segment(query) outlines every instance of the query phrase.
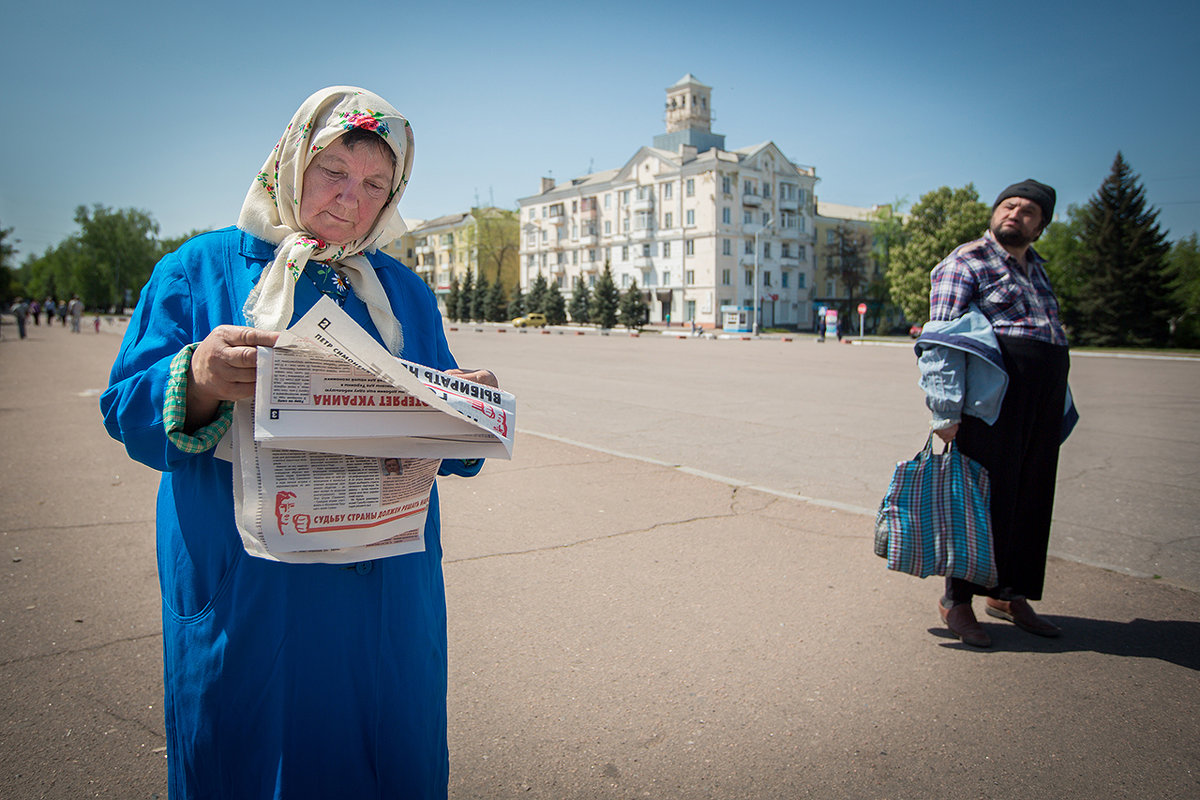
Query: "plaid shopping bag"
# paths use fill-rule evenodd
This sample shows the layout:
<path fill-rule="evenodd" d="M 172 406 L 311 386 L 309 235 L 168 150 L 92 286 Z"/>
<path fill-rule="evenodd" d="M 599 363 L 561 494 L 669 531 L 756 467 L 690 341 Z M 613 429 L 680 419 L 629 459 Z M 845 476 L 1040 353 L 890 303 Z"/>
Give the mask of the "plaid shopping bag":
<path fill-rule="evenodd" d="M 990 588 L 997 584 L 990 521 L 990 484 L 986 469 L 963 454 L 952 442 L 940 454 L 933 451 L 932 432 L 924 448 L 913 460 L 898 463 L 887 492 L 877 512 L 875 534 L 875 553 L 887 559 L 888 568 L 924 578 L 930 575 L 948 575 Z"/>

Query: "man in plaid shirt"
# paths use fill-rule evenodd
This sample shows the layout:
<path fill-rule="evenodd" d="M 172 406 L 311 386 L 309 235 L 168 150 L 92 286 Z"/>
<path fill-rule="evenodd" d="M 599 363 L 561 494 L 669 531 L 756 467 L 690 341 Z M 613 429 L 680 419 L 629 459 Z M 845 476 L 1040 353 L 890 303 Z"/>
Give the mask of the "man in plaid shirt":
<path fill-rule="evenodd" d="M 1055 189 L 1031 179 L 1007 187 L 997 198 L 985 236 L 958 247 L 931 272 L 930 318 L 934 323 L 955 321 L 975 307 L 991 325 L 1008 379 L 997 419 L 991 425 L 965 411 L 964 398 L 970 392 L 965 369 L 958 369 L 947 349 L 936 345 L 922 354 L 922 368 L 927 374 L 940 366 L 944 374 L 923 380 L 936 434 L 946 442 L 955 441 L 960 451 L 988 469 L 992 487 L 991 510 L 998 585 L 990 589 L 955 578 L 947 578 L 945 595 L 939 602 L 939 614 L 952 632 L 968 644 L 985 648 L 992 642 L 970 606 L 974 594 L 986 595 L 986 612 L 1040 636 L 1059 636 L 1061 629 L 1035 613 L 1028 600 L 1041 600 L 1066 397 L 1069 363 L 1066 335 L 1058 318 L 1058 306 L 1040 257 L 1031 246 L 1054 217 Z"/>

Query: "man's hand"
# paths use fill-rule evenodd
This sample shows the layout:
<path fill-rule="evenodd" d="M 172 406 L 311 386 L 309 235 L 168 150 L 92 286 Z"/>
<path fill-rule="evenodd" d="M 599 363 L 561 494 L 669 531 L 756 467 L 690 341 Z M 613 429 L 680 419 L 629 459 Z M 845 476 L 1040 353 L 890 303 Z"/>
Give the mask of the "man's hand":
<path fill-rule="evenodd" d="M 489 370 L 484 369 L 476 370 L 469 370 L 456 368 L 445 371 L 449 374 L 496 388 L 499 388 L 496 376 Z"/>
<path fill-rule="evenodd" d="M 960 423 L 955 423 L 947 427 L 933 431 L 944 443 L 949 444 L 956 436 Z"/>
<path fill-rule="evenodd" d="M 221 401 L 243 399 L 253 395 L 256 376 L 256 347 L 261 346 L 273 346 L 279 336 L 278 332 L 222 324 L 216 328 L 198 345 L 193 354 L 188 375 L 187 418 L 184 430 L 193 431 L 211 421 Z"/>

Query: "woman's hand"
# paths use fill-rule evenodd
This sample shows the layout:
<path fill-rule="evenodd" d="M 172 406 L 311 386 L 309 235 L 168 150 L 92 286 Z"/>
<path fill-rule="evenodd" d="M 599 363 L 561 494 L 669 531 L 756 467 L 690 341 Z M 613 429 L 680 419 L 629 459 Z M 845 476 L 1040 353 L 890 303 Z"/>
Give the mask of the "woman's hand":
<path fill-rule="evenodd" d="M 216 328 L 198 345 L 193 354 L 188 376 L 187 418 L 185 424 L 185 431 L 193 431 L 209 423 L 215 415 L 220 402 L 224 400 L 232 401 L 253 396 L 256 376 L 257 346 L 273 346 L 279 336 L 278 332 L 222 324 Z"/>
<path fill-rule="evenodd" d="M 484 369 L 476 370 L 469 370 L 456 368 L 445 371 L 449 374 L 457 376 L 473 382 L 476 382 L 499 389 L 497 377 L 489 370 Z"/>

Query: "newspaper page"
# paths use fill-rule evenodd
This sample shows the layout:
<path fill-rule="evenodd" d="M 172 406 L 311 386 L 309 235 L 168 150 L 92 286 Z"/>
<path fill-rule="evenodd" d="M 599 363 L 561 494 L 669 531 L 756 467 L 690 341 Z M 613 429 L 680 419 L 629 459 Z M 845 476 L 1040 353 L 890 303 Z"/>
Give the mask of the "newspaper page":
<path fill-rule="evenodd" d="M 315 451 L 374 457 L 455 458 L 511 457 L 515 427 L 515 398 L 510 393 L 394 357 L 331 300 L 323 297 L 291 328 L 281 334 L 274 348 L 259 347 L 253 437 L 265 448 Z"/>
<path fill-rule="evenodd" d="M 239 531 L 248 554 L 268 559 L 296 563 L 350 563 L 425 550 L 424 529 L 432 488 L 441 459 L 389 457 L 383 458 L 265 448 L 254 440 L 252 400 L 236 402 L 232 430 L 233 446 L 238 457 L 233 459 L 235 506 Z"/>

